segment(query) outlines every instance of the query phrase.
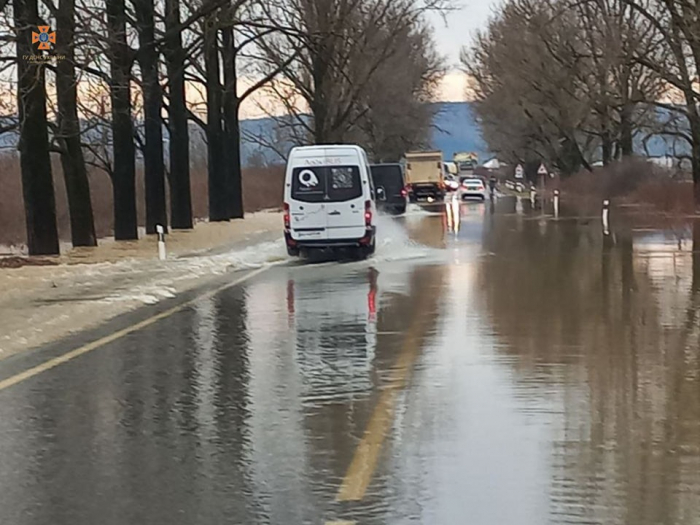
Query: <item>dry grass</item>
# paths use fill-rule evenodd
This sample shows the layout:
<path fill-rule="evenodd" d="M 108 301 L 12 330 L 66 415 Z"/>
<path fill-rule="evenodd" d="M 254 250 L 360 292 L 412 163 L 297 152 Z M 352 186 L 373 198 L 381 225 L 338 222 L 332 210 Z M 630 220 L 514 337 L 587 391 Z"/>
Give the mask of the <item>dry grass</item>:
<path fill-rule="evenodd" d="M 26 244 L 26 231 L 19 164 L 19 156 L 15 153 L 0 154 L 0 177 L 3 187 L 0 197 L 0 245 L 11 246 Z M 246 212 L 250 212 L 281 207 L 282 202 L 284 171 L 281 166 L 266 168 L 258 168 L 244 169 L 243 178 L 244 207 Z M 109 176 L 100 170 L 90 168 L 89 175 L 97 236 L 102 238 L 112 235 L 113 229 L 112 188 Z M 191 182 L 193 213 L 196 219 L 204 219 L 208 216 L 207 173 L 206 163 L 194 159 L 191 171 Z M 55 155 L 52 159 L 56 196 L 57 218 L 60 237 L 62 241 L 70 242 L 70 228 L 66 192 L 59 159 Z M 137 209 L 140 225 L 144 226 L 145 210 L 143 172 L 140 167 L 137 171 Z"/>
<path fill-rule="evenodd" d="M 582 211 L 595 209 L 599 209 L 602 200 L 609 199 L 625 204 L 642 206 L 652 211 L 680 215 L 694 213 L 692 182 L 681 180 L 665 169 L 657 167 L 642 159 L 628 159 L 603 168 L 598 168 L 591 172 L 582 172 L 561 182 L 562 194 L 570 197 L 569 202 Z"/>
<path fill-rule="evenodd" d="M 692 215 L 695 211 L 692 181 L 679 181 L 666 179 L 664 180 L 650 180 L 641 184 L 632 195 L 633 202 L 648 204 L 661 212 L 669 214 Z"/>

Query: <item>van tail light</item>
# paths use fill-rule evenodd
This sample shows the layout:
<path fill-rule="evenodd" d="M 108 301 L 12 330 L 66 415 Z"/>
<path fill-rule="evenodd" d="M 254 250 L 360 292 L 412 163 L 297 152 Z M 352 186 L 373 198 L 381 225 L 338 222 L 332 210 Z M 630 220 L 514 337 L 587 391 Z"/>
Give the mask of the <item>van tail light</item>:
<path fill-rule="evenodd" d="M 371 228 L 372 218 L 371 200 L 370 202 L 369 200 L 365 202 L 365 215 L 364 213 L 365 220 L 365 224 L 368 229 Z"/>
<path fill-rule="evenodd" d="M 289 230 L 290 228 L 290 208 L 289 204 L 285 202 L 284 205 L 284 224 L 285 230 Z"/>
<path fill-rule="evenodd" d="M 401 191 L 401 195 L 402 197 L 406 197 L 408 193 L 408 190 L 406 188 L 402 188 Z"/>

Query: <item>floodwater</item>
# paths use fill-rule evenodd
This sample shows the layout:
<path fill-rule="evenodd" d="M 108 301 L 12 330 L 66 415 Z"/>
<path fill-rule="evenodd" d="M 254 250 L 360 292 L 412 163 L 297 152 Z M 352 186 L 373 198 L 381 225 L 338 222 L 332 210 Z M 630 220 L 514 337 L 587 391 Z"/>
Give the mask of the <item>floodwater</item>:
<path fill-rule="evenodd" d="M 282 264 L 238 286 L 225 289 L 66 362 L 0 390 L 0 523 L 25 524 L 331 524 L 618 524 L 700 524 L 700 283 L 699 224 L 659 231 L 645 218 L 612 216 L 611 235 L 603 235 L 599 218 L 552 217 L 508 197 L 492 203 L 452 203 L 432 213 L 419 209 L 381 223 L 387 235 L 373 259 L 360 263 Z M 23 360 L 0 363 L 0 382 L 23 368 Z M 75 339 L 74 346 L 116 331 L 107 324 L 100 332 Z M 41 351 L 26 358 L 28 367 L 41 359 Z"/>

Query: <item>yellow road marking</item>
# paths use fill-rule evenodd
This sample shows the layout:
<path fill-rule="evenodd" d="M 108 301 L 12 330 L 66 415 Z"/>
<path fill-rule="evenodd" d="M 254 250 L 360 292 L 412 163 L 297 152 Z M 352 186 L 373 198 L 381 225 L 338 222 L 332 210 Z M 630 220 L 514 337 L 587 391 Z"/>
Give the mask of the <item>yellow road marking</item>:
<path fill-rule="evenodd" d="M 210 297 L 226 289 L 236 286 L 268 269 L 267 265 L 254 271 L 236 280 L 211 291 L 202 294 L 188 301 L 121 330 L 70 351 L 0 382 L 0 391 L 4 390 L 87 353 L 150 325 L 190 306 L 205 298 Z"/>
<path fill-rule="evenodd" d="M 402 352 L 395 364 L 388 384 L 382 393 L 359 445 L 336 497 L 336 501 L 357 501 L 363 499 L 376 467 L 383 442 L 389 432 L 393 418 L 394 408 L 398 391 L 404 386 L 412 370 L 413 365 L 422 344 L 421 330 L 425 322 L 420 317 L 418 322 L 414 322 L 405 336 Z"/>

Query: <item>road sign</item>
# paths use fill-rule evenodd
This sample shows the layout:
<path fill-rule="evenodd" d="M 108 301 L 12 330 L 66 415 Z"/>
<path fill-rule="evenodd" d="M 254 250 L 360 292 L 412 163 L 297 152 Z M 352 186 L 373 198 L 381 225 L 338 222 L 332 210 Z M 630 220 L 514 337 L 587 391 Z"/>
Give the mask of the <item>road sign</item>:
<path fill-rule="evenodd" d="M 518 164 L 515 170 L 515 178 L 518 179 L 522 179 L 524 176 L 524 170 L 522 166 L 523 165 Z"/>
<path fill-rule="evenodd" d="M 545 176 L 548 174 L 548 170 L 547 169 L 543 163 L 541 163 L 537 173 L 541 176 Z"/>

